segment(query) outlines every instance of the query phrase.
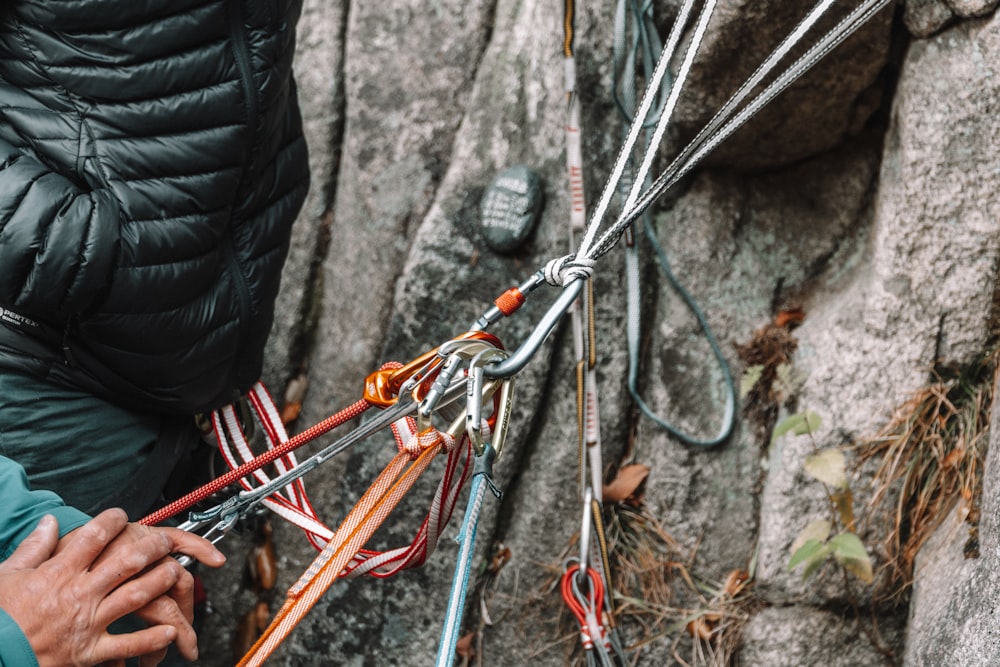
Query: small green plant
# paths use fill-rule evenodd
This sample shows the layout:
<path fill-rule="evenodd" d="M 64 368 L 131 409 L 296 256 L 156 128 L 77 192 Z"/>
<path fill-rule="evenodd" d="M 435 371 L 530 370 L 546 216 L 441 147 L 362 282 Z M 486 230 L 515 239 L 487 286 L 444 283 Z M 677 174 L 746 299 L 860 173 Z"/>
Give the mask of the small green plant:
<path fill-rule="evenodd" d="M 811 521 L 797 536 L 791 547 L 791 557 L 787 566 L 790 571 L 803 565 L 803 578 L 807 579 L 816 573 L 822 565 L 831 559 L 866 584 L 873 583 L 872 561 L 864 545 L 855 532 L 854 503 L 846 472 L 846 458 L 842 449 L 836 448 L 817 449 L 805 459 L 804 470 L 812 478 L 823 484 L 830 505 L 830 517 Z M 821 424 L 821 417 L 811 410 L 791 415 L 775 426 L 771 443 L 788 433 L 799 436 L 806 435 L 811 437 Z"/>

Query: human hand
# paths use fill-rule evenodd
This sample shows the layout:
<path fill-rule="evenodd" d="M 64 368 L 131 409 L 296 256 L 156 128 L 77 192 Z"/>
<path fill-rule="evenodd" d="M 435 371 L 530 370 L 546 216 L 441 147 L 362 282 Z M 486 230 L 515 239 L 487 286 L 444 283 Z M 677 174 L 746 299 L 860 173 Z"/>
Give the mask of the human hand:
<path fill-rule="evenodd" d="M 41 667 L 118 662 L 130 656 L 147 656 L 143 664 L 155 664 L 172 641 L 178 641 L 183 654 L 191 659 L 198 653 L 190 623 L 190 575 L 168 554 L 180 550 L 211 565 L 221 564 L 225 558 L 204 540 L 192 535 L 182 536 L 174 529 L 128 528 L 127 518 L 122 510 L 107 510 L 59 541 L 56 519 L 48 515 L 0 567 L 0 605 L 14 620 L 28 639 Z M 142 612 L 154 625 L 130 634 L 112 635 L 106 631 L 109 624 L 125 615 Z"/>
<path fill-rule="evenodd" d="M 149 626 L 168 625 L 175 627 L 178 633 L 175 643 L 181 655 L 190 660 L 196 660 L 198 655 L 197 638 L 193 629 L 194 579 L 185 569 L 184 574 L 170 590 L 134 613 Z M 97 559 L 97 563 L 110 559 L 127 557 L 134 544 L 154 534 L 161 534 L 171 540 L 170 553 L 182 553 L 212 567 L 217 567 L 225 563 L 225 557 L 208 541 L 196 535 L 174 528 L 152 527 L 130 522 L 114 539 Z M 140 656 L 139 667 L 153 667 L 161 662 L 167 652 L 165 648 L 153 653 Z M 61 540 L 57 553 L 70 541 L 74 533 L 70 533 Z M 163 560 L 175 564 L 175 560 L 169 557 Z"/>

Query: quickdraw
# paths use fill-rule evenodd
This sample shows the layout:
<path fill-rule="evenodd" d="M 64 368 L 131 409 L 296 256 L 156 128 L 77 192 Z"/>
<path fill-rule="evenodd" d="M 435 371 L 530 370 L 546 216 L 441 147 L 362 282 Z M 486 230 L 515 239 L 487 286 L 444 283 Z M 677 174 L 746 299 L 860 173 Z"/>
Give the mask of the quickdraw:
<path fill-rule="evenodd" d="M 602 606 L 593 620 L 599 625 L 602 636 L 614 635 L 614 606 L 611 594 L 610 568 L 602 519 L 603 466 L 597 374 L 597 351 L 594 282 L 589 280 L 570 310 L 576 364 L 578 455 L 579 484 L 582 500 L 582 518 L 580 536 L 580 563 L 583 569 L 597 578 L 608 596 L 599 595 L 598 604 Z M 585 231 L 582 219 L 585 215 L 585 201 L 583 195 L 583 163 L 579 150 L 581 130 L 579 100 L 576 89 L 573 43 L 573 28 L 574 0 L 565 0 L 564 53 L 566 60 L 566 91 L 568 103 L 566 127 L 566 156 L 572 207 L 569 225 L 570 250 L 576 247 L 577 233 Z M 626 664 L 623 652 L 607 652 L 622 664 Z M 588 656 L 592 655 L 593 645 L 584 641 L 584 649 Z M 586 567 L 592 556 L 595 568 Z M 592 532 L 597 539 L 591 540 Z"/>
<path fill-rule="evenodd" d="M 471 471 L 471 452 L 483 453 L 488 446 L 482 439 L 494 432 L 507 433 L 513 380 L 485 380 L 483 365 L 506 356 L 493 334 L 473 330 L 406 364 L 389 364 L 367 378 L 363 400 L 308 432 L 311 437 L 287 438 L 277 410 L 263 385 L 255 386 L 247 397 L 267 438 L 268 451 L 255 458 L 234 406 L 225 407 L 211 416 L 221 450 L 233 471 L 143 520 L 148 525 L 207 498 L 236 480 L 243 490 L 206 511 L 192 513 L 181 529 L 201 532 L 214 542 L 222 538 L 237 521 L 260 503 L 302 528 L 321 551 L 312 565 L 289 592 L 286 602 L 256 645 L 240 664 L 261 664 L 336 579 L 367 574 L 382 578 L 422 564 L 434 549 L 443 526 L 449 521 L 461 490 Z M 399 451 L 336 531 L 332 531 L 319 520 L 305 494 L 301 477 L 316 466 L 386 426 L 392 426 Z M 448 452 L 444 472 L 428 514 L 411 545 L 379 553 L 362 547 L 439 453 Z M 385 408 L 378 416 L 299 464 L 291 450 L 357 415 L 373 404 Z M 446 415 L 464 395 L 467 406 L 451 416 L 451 425 L 442 432 L 429 423 L 435 415 Z M 468 379 L 453 379 L 462 362 L 469 361 Z M 278 475 L 271 477 L 262 468 L 273 462 Z M 488 418 L 482 418 L 484 403 L 491 402 L 492 412 Z M 427 422 L 429 426 L 418 428 L 418 420 Z"/>

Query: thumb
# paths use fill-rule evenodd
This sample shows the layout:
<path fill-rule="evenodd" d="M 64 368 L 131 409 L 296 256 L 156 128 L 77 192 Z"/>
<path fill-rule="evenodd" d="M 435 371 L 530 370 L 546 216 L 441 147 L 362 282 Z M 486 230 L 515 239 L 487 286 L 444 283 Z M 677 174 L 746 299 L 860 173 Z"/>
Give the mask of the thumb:
<path fill-rule="evenodd" d="M 55 517 L 51 515 L 45 515 L 33 531 L 21 543 L 4 564 L 13 570 L 30 569 L 36 568 L 51 557 L 58 543 L 59 538 L 58 531 L 58 523 Z"/>

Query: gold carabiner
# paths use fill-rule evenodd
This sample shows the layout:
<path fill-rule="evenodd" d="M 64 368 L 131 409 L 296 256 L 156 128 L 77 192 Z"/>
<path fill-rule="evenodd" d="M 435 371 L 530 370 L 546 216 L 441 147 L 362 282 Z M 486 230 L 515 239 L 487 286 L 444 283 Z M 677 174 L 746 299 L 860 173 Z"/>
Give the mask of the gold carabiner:
<path fill-rule="evenodd" d="M 429 382 L 433 381 L 447 357 L 439 354 L 440 346 L 425 352 L 411 361 L 398 368 L 384 368 L 369 374 L 365 380 L 363 398 L 368 402 L 378 407 L 385 408 L 395 403 L 403 386 L 408 383 L 413 385 L 414 398 L 418 402 L 422 401 L 429 389 Z M 503 348 L 497 336 L 484 331 L 469 331 L 456 337 L 451 341 L 481 341 L 497 348 Z"/>

